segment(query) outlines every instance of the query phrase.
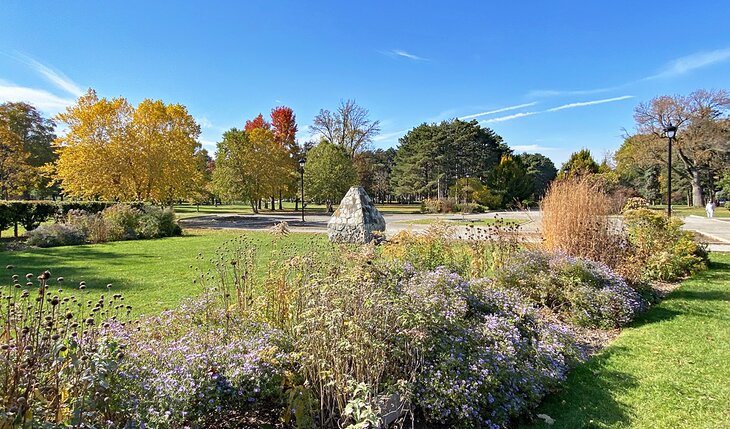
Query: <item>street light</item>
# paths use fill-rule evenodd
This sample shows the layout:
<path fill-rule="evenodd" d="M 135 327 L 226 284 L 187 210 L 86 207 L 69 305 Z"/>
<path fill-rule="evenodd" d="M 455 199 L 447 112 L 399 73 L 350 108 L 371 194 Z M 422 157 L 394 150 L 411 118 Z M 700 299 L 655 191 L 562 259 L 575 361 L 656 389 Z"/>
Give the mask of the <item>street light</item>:
<path fill-rule="evenodd" d="M 668 140 L 668 201 L 667 199 L 668 204 L 667 213 L 670 218 L 672 213 L 671 209 L 672 185 L 672 141 L 675 137 L 677 129 L 670 121 L 669 125 L 663 129 Z"/>
<path fill-rule="evenodd" d="M 471 189 L 469 180 L 470 176 L 471 175 L 467 174 L 465 175 L 466 181 L 466 202 L 465 202 L 467 205 L 471 205 L 470 193 L 469 193 Z"/>
<path fill-rule="evenodd" d="M 301 219 L 303 223 L 305 221 L 304 214 L 304 170 L 305 162 L 306 162 L 305 158 L 301 158 L 298 163 L 299 163 L 299 167 L 301 175 Z"/>

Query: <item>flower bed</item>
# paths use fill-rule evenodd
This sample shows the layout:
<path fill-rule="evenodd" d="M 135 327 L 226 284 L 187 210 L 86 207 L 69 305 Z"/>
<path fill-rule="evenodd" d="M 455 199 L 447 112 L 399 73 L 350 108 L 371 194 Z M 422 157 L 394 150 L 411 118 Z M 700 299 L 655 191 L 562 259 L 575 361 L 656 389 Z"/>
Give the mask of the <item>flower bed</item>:
<path fill-rule="evenodd" d="M 31 302 L 33 283 L 0 289 L 14 316 L 27 306 L 30 319 L 0 319 L 4 326 L 19 326 L 3 339 L 12 353 L 0 360 L 0 374 L 21 374 L 23 326 L 41 326 L 46 317 L 56 318 L 51 302 L 61 300 L 64 309 L 78 306 L 71 319 L 84 321 L 93 313 L 93 326 L 81 330 L 95 333 L 82 343 L 65 334 L 47 338 L 41 357 L 49 368 L 71 362 L 60 348 L 83 343 L 83 354 L 74 354 L 74 373 L 51 372 L 35 381 L 43 397 L 31 389 L 2 391 L 2 403 L 8 412 L 0 415 L 0 425 L 26 421 L 61 426 L 85 424 L 91 427 L 219 427 L 225 419 L 230 427 L 255 427 L 264 423 L 294 427 L 367 427 L 379 424 L 386 398 L 401 398 L 404 417 L 422 423 L 452 427 L 506 427 L 538 405 L 542 398 L 562 382 L 572 365 L 584 358 L 575 332 L 626 326 L 647 304 L 624 279 L 603 264 L 562 254 L 536 250 L 522 250 L 513 242 L 492 244 L 461 242 L 435 237 L 404 237 L 402 242 L 379 248 L 328 247 L 319 254 L 300 255 L 278 236 L 269 255 L 261 255 L 245 238 L 230 243 L 211 259 L 209 269 L 196 271 L 202 295 L 173 310 L 124 325 L 110 312 L 123 298 L 119 295 L 85 303 L 56 297 L 44 285 Z M 114 213 L 119 225 L 127 224 L 125 213 Z M 434 266 L 431 254 L 438 254 L 444 264 Z"/>

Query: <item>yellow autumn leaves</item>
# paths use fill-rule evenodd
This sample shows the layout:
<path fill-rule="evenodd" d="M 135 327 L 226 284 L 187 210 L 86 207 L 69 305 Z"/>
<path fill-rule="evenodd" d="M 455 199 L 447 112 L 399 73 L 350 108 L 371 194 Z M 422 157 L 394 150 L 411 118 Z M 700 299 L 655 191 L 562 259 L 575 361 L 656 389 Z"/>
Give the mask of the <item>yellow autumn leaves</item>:
<path fill-rule="evenodd" d="M 202 174 L 197 167 L 196 154 L 200 149 L 198 139 L 200 128 L 184 106 L 177 104 L 165 104 L 161 101 L 144 100 L 135 108 L 125 98 L 101 99 L 90 89 L 76 104 L 57 116 L 58 120 L 66 124 L 67 132 L 55 140 L 54 147 L 59 156 L 56 163 L 48 166 L 48 171 L 60 184 L 66 195 L 83 198 L 97 198 L 112 200 L 170 202 L 185 198 L 201 186 Z"/>

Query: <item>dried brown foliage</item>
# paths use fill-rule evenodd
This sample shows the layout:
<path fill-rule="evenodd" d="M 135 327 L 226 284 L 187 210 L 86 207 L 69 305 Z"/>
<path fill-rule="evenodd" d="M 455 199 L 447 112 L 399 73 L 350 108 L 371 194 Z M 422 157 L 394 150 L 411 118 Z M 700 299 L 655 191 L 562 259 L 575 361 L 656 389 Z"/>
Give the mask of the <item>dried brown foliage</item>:
<path fill-rule="evenodd" d="M 610 217 L 615 208 L 611 198 L 599 183 L 588 176 L 573 179 L 553 182 L 541 203 L 543 244 L 546 249 L 556 251 L 605 263 L 611 267 L 618 267 L 628 251 L 627 237 L 619 221 Z"/>

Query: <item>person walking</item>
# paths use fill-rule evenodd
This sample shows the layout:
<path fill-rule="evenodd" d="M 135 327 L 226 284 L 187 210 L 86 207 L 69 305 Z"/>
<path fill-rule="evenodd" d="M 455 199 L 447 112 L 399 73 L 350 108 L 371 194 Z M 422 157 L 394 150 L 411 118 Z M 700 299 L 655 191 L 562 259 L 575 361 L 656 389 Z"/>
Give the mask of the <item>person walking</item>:
<path fill-rule="evenodd" d="M 714 202 L 714 200 L 711 200 L 707 203 L 706 208 L 707 217 L 711 219 L 714 215 L 714 210 L 716 206 Z"/>

